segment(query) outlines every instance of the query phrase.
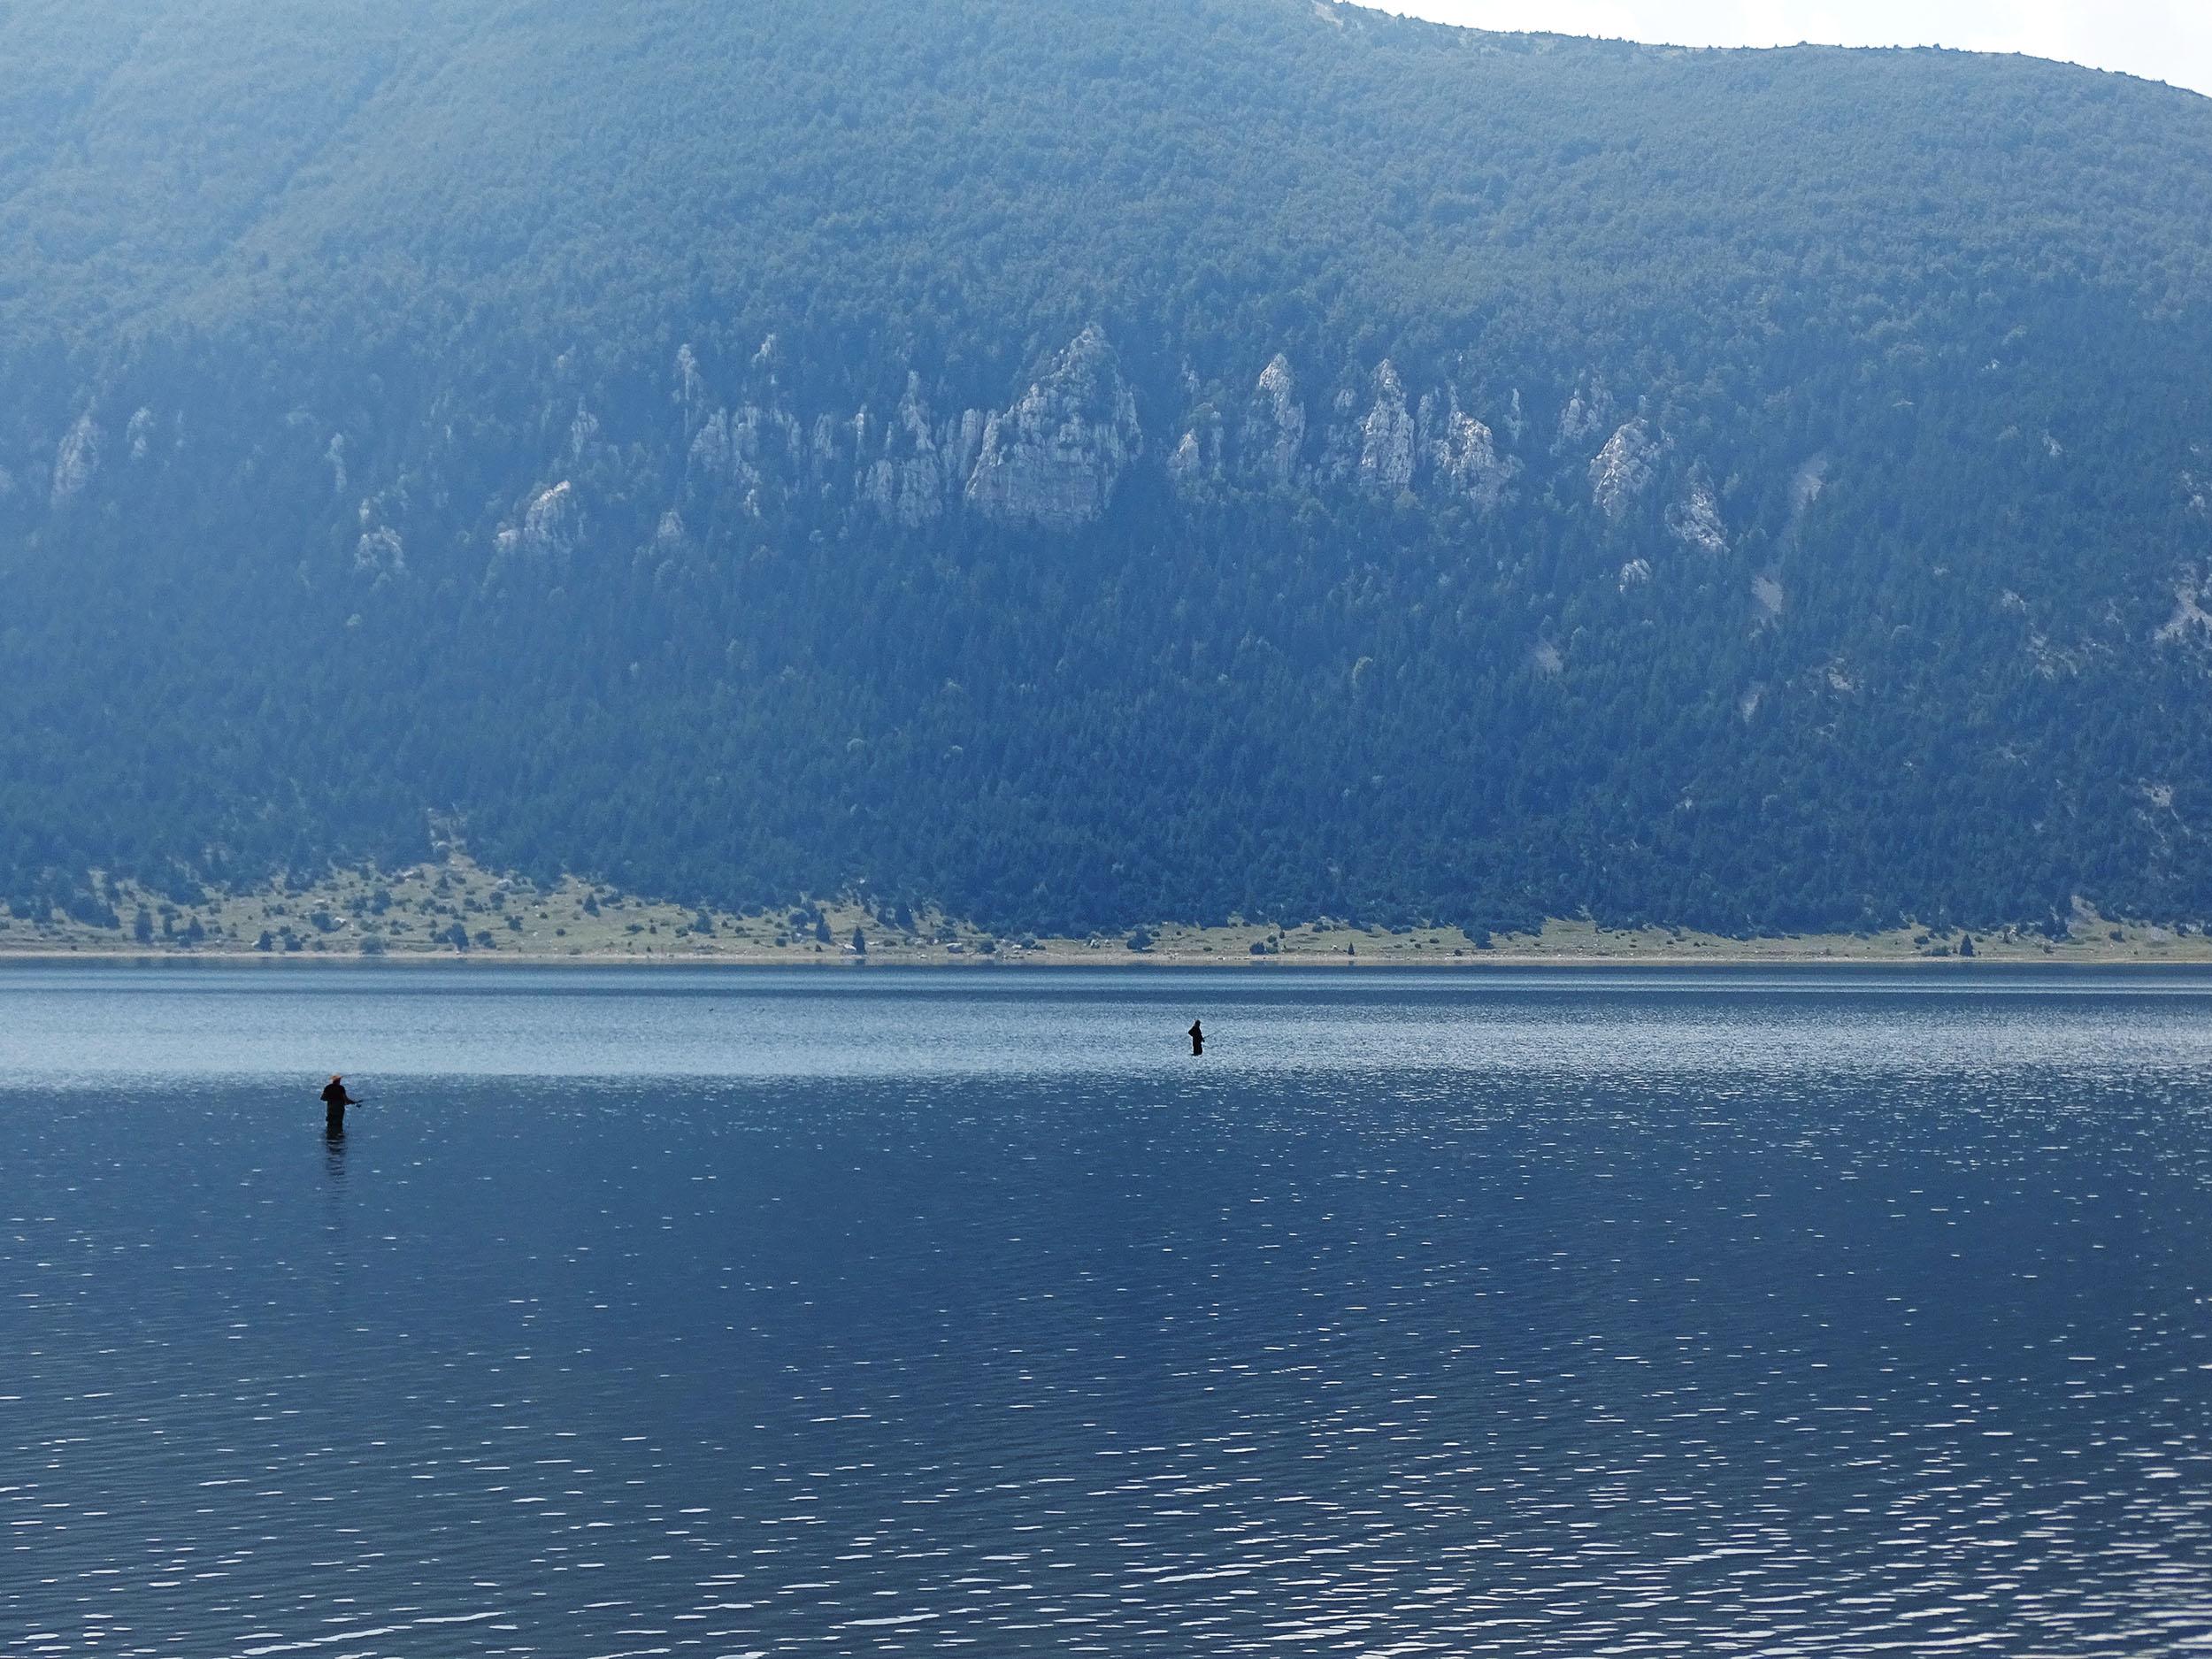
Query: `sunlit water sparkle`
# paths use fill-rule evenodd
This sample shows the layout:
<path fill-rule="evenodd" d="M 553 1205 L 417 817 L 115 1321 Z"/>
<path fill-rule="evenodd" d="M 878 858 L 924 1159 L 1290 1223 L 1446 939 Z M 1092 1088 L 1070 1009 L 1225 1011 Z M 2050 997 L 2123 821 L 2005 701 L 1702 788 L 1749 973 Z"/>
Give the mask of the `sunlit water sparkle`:
<path fill-rule="evenodd" d="M 2212 1644 L 2212 978 L 2166 973 L 826 972 L 305 968 L 0 968 L 0 1651 L 9 1655 L 1544 1654 L 2169 1654 Z M 313 1090 L 337 1068 L 369 1102 L 328 1147 Z M 1179 1033 L 1198 1014 L 1212 1040 L 1195 1062 Z"/>

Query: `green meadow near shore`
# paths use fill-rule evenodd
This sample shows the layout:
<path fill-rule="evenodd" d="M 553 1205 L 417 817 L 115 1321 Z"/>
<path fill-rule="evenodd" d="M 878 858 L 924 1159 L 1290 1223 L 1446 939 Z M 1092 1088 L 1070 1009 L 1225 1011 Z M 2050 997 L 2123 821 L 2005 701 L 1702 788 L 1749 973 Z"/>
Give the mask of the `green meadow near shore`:
<path fill-rule="evenodd" d="M 969 965 L 1148 963 L 1335 966 L 1468 964 L 1497 963 L 1988 960 L 2068 962 L 2212 962 L 2212 941 L 2200 928 L 2114 921 L 2078 905 L 2062 936 L 2025 926 L 1970 933 L 1906 927 L 1878 933 L 1730 937 L 1672 928 L 1609 929 L 1582 919 L 1551 919 L 1540 933 L 1473 937 L 1455 927 L 1382 928 L 1325 918 L 1297 926 L 1158 925 L 1083 938 L 997 935 L 934 911 L 871 904 L 854 895 L 743 915 L 639 898 L 571 877 L 549 887 L 487 870 L 460 855 L 395 872 L 349 871 L 234 895 L 208 890 L 188 903 L 119 880 L 103 884 L 105 908 L 27 918 L 0 907 L 0 956 L 97 957 L 162 956 L 539 961 L 730 962 Z"/>

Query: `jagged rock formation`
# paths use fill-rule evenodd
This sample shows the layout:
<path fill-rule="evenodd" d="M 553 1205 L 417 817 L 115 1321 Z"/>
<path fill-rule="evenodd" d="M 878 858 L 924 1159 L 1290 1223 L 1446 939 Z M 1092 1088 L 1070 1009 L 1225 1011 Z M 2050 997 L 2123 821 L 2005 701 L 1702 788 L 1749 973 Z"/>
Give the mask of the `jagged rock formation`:
<path fill-rule="evenodd" d="M 1499 455 L 1492 428 L 1462 411 L 1456 388 L 1449 388 L 1441 405 L 1433 393 L 1424 396 L 1421 403 L 1422 448 L 1446 490 L 1461 495 L 1485 513 L 1496 510 L 1522 464 L 1517 457 Z"/>
<path fill-rule="evenodd" d="M 1373 494 L 1393 495 L 1411 487 L 1414 466 L 1414 430 L 1402 388 L 1394 365 L 1386 358 L 1374 373 L 1374 401 L 1360 426 L 1358 475 L 1363 487 Z"/>
<path fill-rule="evenodd" d="M 1297 474 L 1306 433 L 1306 413 L 1296 396 L 1295 383 L 1288 358 L 1279 351 L 1261 373 L 1245 416 L 1242 457 L 1245 472 L 1260 480 L 1280 487 L 1287 487 Z"/>
<path fill-rule="evenodd" d="M 381 525 L 365 528 L 357 543 L 355 558 L 357 568 L 373 576 L 388 577 L 405 574 L 404 546 L 398 533 L 389 526 Z"/>
<path fill-rule="evenodd" d="M 573 484 L 565 480 L 533 495 L 525 507 L 520 524 L 504 526 L 497 533 L 496 544 L 502 554 L 522 553 L 541 559 L 566 556 L 575 549 L 582 534 L 582 515 Z"/>
<path fill-rule="evenodd" d="M 1701 466 L 1693 469 L 1685 497 L 1668 511 L 1668 529 L 1686 546 L 1709 554 L 1725 553 L 1730 542 L 1719 512 L 1719 504 L 1709 477 Z"/>
<path fill-rule="evenodd" d="M 1134 398 L 1102 330 L 1086 327 L 1049 371 L 1009 410 L 990 416 L 983 431 L 980 453 L 964 489 L 967 500 L 987 517 L 1059 530 L 1075 529 L 1102 513 L 1124 471 L 1143 449 Z"/>
<path fill-rule="evenodd" d="M 799 513 L 857 511 L 915 533 L 960 514 L 1053 536 L 1096 522 L 1136 468 L 1156 466 L 1177 495 L 1287 491 L 1324 499 L 1339 491 L 1371 503 L 1455 504 L 1490 517 L 1511 503 L 1521 479 L 1578 473 L 1608 523 L 1626 524 L 1655 480 L 1670 447 L 1638 416 L 1598 442 L 1594 420 L 1615 402 L 1601 376 L 1586 372 L 1561 393 L 1551 455 L 1515 452 L 1531 426 L 1520 388 L 1483 411 L 1451 379 L 1412 388 L 1394 358 L 1340 376 L 1327 395 L 1331 416 L 1310 457 L 1309 414 L 1287 353 L 1275 352 L 1243 394 L 1183 368 L 1179 414 L 1164 418 L 1176 441 L 1148 456 L 1140 397 L 1104 328 L 1085 327 L 1007 407 L 937 412 L 954 399 L 911 367 L 887 415 L 867 404 L 821 407 L 771 334 L 737 373 L 746 396 L 731 404 L 717 402 L 710 368 L 688 343 L 677 349 L 665 385 L 682 490 L 660 511 L 683 515 L 713 497 L 767 523 Z M 651 450 L 651 435 L 609 430 L 588 388 L 558 418 L 560 440 L 542 465 L 560 483 L 537 486 L 493 537 L 501 555 L 571 553 L 600 502 L 591 480 L 611 457 Z M 1709 474 L 1699 461 L 1678 478 L 1663 522 L 1678 541 L 1710 552 L 1729 544 Z M 348 439 L 334 433 L 320 458 L 341 491 L 357 471 Z M 77 479 L 96 462 L 98 430 L 88 424 L 62 471 Z M 357 563 L 388 578 L 406 566 L 381 554 Z M 1817 471 L 1792 482 L 1799 511 L 1817 489 Z"/>
<path fill-rule="evenodd" d="M 1634 500 L 1651 482 L 1661 445 L 1653 439 L 1644 420 L 1639 417 L 1619 426 L 1589 464 L 1589 478 L 1592 499 L 1609 520 L 1617 524 L 1625 518 Z"/>
<path fill-rule="evenodd" d="M 58 449 L 51 472 L 50 501 L 57 507 L 65 503 L 87 488 L 98 470 L 101 458 L 102 431 L 88 410 L 72 425 Z"/>
<path fill-rule="evenodd" d="M 1614 406 L 1602 376 L 1586 375 L 1581 378 L 1570 394 L 1559 417 L 1554 452 L 1564 452 L 1580 445 L 1601 430 Z"/>
<path fill-rule="evenodd" d="M 1166 464 L 1170 479 L 1179 492 L 1187 495 L 1222 479 L 1224 472 L 1222 422 L 1210 408 L 1197 411 Z"/>
<path fill-rule="evenodd" d="M 865 467 L 860 488 L 861 497 L 879 512 L 915 529 L 940 514 L 944 509 L 949 468 L 946 454 L 932 429 L 918 374 L 909 372 L 907 389 L 887 426 L 881 456 Z"/>

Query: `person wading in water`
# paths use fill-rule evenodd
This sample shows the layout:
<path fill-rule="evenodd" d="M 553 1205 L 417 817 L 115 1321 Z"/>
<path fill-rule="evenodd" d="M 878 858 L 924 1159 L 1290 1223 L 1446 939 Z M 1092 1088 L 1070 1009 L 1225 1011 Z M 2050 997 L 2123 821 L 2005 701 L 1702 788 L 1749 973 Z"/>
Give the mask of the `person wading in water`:
<path fill-rule="evenodd" d="M 344 1133 L 344 1116 L 347 1106 L 362 1103 L 349 1095 L 340 1075 L 334 1074 L 319 1095 L 326 1110 L 326 1135 L 335 1137 Z"/>
<path fill-rule="evenodd" d="M 1194 1020 L 1187 1033 L 1191 1041 L 1193 1056 L 1202 1056 L 1204 1038 L 1201 1021 Z"/>

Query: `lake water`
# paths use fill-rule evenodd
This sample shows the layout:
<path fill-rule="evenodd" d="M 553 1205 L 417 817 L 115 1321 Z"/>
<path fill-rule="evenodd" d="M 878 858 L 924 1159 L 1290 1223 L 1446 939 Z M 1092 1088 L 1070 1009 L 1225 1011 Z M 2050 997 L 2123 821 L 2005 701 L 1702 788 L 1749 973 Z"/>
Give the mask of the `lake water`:
<path fill-rule="evenodd" d="M 324 967 L 0 968 L 0 1652 L 12 1655 L 1520 1655 L 2163 1654 L 2203 1651 L 2212 1630 L 2212 978 L 2152 972 L 833 972 Z M 335 1068 L 368 1102 L 327 1145 L 314 1091 Z"/>

